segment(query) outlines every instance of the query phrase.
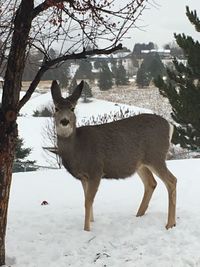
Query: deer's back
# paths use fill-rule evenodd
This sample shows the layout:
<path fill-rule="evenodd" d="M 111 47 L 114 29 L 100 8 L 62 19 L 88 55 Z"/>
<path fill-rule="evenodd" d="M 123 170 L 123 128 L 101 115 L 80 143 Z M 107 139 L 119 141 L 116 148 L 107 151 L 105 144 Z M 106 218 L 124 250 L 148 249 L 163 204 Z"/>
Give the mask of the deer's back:
<path fill-rule="evenodd" d="M 166 120 L 159 116 L 151 114 L 142 114 L 133 117 L 110 123 L 99 125 L 81 127 L 77 129 L 77 135 L 78 139 L 77 148 L 79 148 L 80 161 L 83 163 L 83 169 L 95 172 L 95 168 L 106 178 L 123 178 L 132 175 L 141 164 L 151 165 L 151 163 L 160 159 L 165 159 L 169 146 L 169 124 Z"/>

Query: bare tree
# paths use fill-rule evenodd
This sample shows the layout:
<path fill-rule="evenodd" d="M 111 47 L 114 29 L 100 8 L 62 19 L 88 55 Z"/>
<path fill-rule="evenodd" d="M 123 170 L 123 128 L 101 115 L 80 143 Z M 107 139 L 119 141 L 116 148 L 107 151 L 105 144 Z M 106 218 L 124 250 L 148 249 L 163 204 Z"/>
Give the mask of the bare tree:
<path fill-rule="evenodd" d="M 1 108 L 0 111 L 0 266 L 5 264 L 5 239 L 7 219 L 7 212 L 12 174 L 12 169 L 17 133 L 17 116 L 21 108 L 30 98 L 44 73 L 49 69 L 58 66 L 67 60 L 85 58 L 88 56 L 96 54 L 109 54 L 123 47 L 119 42 L 126 37 L 127 32 L 134 26 L 136 21 L 145 7 L 145 3 L 149 0 L 125 0 L 120 4 L 115 0 L 110 1 L 80 0 L 0 0 L 0 28 L 1 52 L 0 63 L 4 70 L 4 81 Z M 43 55 L 43 61 L 40 66 L 24 97 L 20 99 L 22 77 L 27 56 L 31 48 L 37 48 Z M 60 48 L 60 54 L 55 57 L 51 57 L 50 50 L 56 46 Z M 105 45 L 99 49 L 99 44 Z"/>
<path fill-rule="evenodd" d="M 54 111 L 54 107 L 53 106 L 49 106 L 51 107 L 49 108 L 52 113 L 52 116 L 48 118 L 45 125 L 44 125 L 42 134 L 43 138 L 43 144 L 44 153 L 45 151 L 47 158 L 46 156 L 47 161 L 51 166 L 61 168 L 61 160 L 57 152 L 57 137 L 55 124 L 53 115 Z"/>

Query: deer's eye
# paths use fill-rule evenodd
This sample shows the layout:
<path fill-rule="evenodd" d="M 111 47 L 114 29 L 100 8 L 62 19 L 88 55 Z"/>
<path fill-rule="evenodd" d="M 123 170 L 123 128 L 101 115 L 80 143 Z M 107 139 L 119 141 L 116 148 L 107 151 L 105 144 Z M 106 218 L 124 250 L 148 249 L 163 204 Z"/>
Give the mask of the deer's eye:
<path fill-rule="evenodd" d="M 55 108 L 55 112 L 58 112 L 59 110 L 56 106 Z"/>
<path fill-rule="evenodd" d="M 73 107 L 72 106 L 71 111 L 74 112 L 75 108 Z"/>

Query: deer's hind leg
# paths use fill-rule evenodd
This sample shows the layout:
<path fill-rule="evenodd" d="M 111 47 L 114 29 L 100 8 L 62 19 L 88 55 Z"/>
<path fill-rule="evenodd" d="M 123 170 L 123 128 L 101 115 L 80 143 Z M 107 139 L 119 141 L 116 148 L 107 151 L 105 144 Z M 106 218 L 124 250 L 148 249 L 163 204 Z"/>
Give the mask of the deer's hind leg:
<path fill-rule="evenodd" d="M 152 170 L 164 183 L 168 191 L 169 204 L 168 205 L 168 221 L 166 227 L 168 229 L 174 227 L 176 224 L 176 218 L 175 220 L 176 212 L 176 186 L 177 180 L 175 176 L 169 171 L 164 161 L 163 163 L 155 164 L 152 166 Z"/>
<path fill-rule="evenodd" d="M 143 216 L 145 213 L 147 209 L 151 198 L 155 188 L 156 188 L 157 183 L 153 176 L 152 172 L 146 167 L 144 165 L 137 170 L 137 172 L 142 181 L 144 185 L 144 193 L 142 201 L 139 208 L 136 216 Z"/>

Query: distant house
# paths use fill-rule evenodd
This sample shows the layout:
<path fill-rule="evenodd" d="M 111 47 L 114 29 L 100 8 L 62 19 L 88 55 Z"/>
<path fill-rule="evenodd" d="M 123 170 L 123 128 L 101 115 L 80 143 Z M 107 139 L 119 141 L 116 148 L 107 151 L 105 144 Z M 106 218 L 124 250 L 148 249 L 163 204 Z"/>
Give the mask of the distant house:
<path fill-rule="evenodd" d="M 141 59 L 139 59 L 139 66 L 141 66 L 143 60 L 146 54 L 151 53 L 157 53 L 160 57 L 161 60 L 165 67 L 166 66 L 170 66 L 172 63 L 173 57 L 171 55 L 171 50 L 169 49 L 153 49 L 149 50 L 148 49 L 144 50 L 141 50 Z"/>
<path fill-rule="evenodd" d="M 100 69 L 96 68 L 95 67 L 96 62 L 100 62 L 105 61 L 107 62 L 110 69 L 111 71 L 111 66 L 113 61 L 115 61 L 118 65 L 120 61 L 124 67 L 126 71 L 129 76 L 133 76 L 134 73 L 135 75 L 135 71 L 132 60 L 132 53 L 130 52 L 119 52 L 109 55 L 96 55 L 89 57 L 91 58 L 87 58 L 91 63 L 93 68 L 92 71 L 94 73 L 94 77 L 97 77 L 99 72 L 100 72 Z M 70 77 L 73 78 L 79 66 L 77 59 L 76 61 L 72 62 L 70 66 Z"/>
<path fill-rule="evenodd" d="M 126 71 L 129 76 L 133 76 L 134 72 L 135 74 L 134 69 L 132 57 L 132 52 L 119 52 L 117 53 L 116 53 L 110 56 L 113 58 L 113 59 L 117 61 L 117 63 L 121 61 Z"/>
<path fill-rule="evenodd" d="M 158 53 L 162 62 L 164 66 L 170 68 L 174 68 L 174 66 L 173 62 L 174 56 L 171 55 L 171 50 L 169 49 L 154 49 L 150 50 L 141 50 L 141 54 L 142 56 L 140 60 L 139 58 L 139 66 L 141 66 L 141 64 L 146 54 L 151 53 Z M 182 58 L 183 59 L 177 58 L 177 60 L 180 64 L 181 63 L 186 66 L 187 62 L 187 60 Z"/>
<path fill-rule="evenodd" d="M 159 55 L 161 59 L 162 61 L 162 59 L 166 59 L 167 57 L 167 59 L 172 58 L 171 55 L 171 50 L 169 49 L 153 49 L 149 50 L 141 50 L 141 54 L 144 55 L 150 53 L 155 53 L 159 54 Z"/>
<path fill-rule="evenodd" d="M 118 52 L 108 55 L 95 55 L 88 58 L 86 59 L 91 62 L 93 75 L 95 82 L 98 80 L 100 70 L 101 69 L 96 67 L 98 62 L 106 61 L 107 62 L 110 69 L 111 70 L 112 63 L 114 62 L 118 65 L 120 61 L 124 67 L 129 78 L 133 78 L 136 74 L 146 54 L 151 53 L 158 53 L 162 62 L 164 65 L 170 67 L 172 64 L 173 58 L 171 54 L 171 50 L 169 49 L 152 49 L 150 50 L 141 50 L 141 57 L 139 58 L 135 58 L 136 62 L 137 60 L 137 66 L 133 61 L 133 56 L 132 52 L 123 52 L 125 51 Z M 73 78 L 76 72 L 79 67 L 79 63 L 77 59 L 76 61 L 72 61 L 70 65 L 70 77 Z M 183 59 L 184 63 L 185 65 L 185 61 Z"/>

